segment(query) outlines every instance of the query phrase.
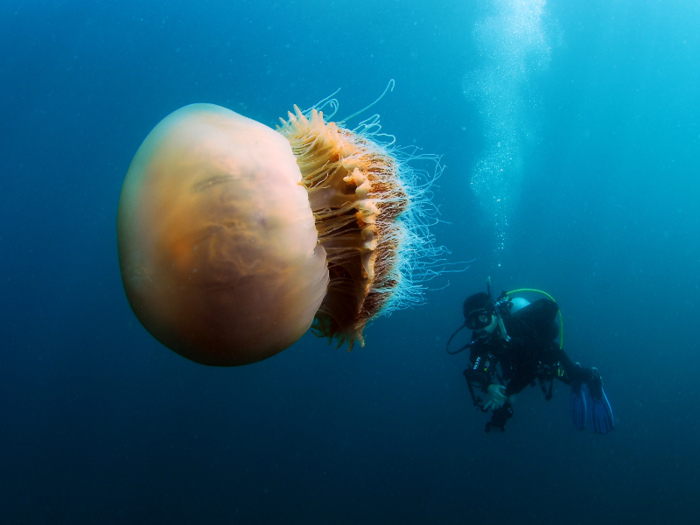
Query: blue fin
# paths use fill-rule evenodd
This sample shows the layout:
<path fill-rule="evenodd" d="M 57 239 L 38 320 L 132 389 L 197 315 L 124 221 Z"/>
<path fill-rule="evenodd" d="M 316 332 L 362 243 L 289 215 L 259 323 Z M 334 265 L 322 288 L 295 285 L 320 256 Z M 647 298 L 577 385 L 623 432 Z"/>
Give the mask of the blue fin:
<path fill-rule="evenodd" d="M 595 397 L 591 395 L 588 401 L 590 417 L 594 432 L 600 434 L 606 434 L 614 429 L 614 418 L 612 409 L 607 397 L 601 385 L 600 390 Z"/>
<path fill-rule="evenodd" d="M 583 391 L 585 385 L 580 384 L 578 385 L 573 385 L 571 390 L 570 399 L 573 423 L 577 430 L 585 430 L 588 415 L 587 406 L 587 401 Z"/>

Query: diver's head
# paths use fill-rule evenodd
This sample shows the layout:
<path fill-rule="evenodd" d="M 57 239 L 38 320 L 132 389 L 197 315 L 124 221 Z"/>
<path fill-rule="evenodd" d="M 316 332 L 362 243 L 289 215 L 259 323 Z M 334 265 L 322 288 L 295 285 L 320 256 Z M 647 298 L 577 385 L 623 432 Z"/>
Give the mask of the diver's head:
<path fill-rule="evenodd" d="M 463 309 L 466 327 L 477 333 L 479 337 L 485 337 L 493 333 L 497 325 L 494 307 L 490 296 L 485 293 L 481 292 L 468 297 L 464 302 Z"/>

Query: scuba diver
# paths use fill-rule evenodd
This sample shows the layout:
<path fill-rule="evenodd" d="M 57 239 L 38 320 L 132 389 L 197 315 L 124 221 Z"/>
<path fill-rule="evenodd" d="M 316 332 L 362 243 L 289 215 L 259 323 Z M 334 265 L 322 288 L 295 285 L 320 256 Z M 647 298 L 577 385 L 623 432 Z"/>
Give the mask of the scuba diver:
<path fill-rule="evenodd" d="M 551 400 L 553 382 L 555 378 L 571 386 L 571 407 L 574 425 L 579 430 L 584 430 L 589 417 L 595 433 L 606 434 L 614 429 L 614 420 L 611 406 L 603 389 L 602 378 L 596 368 L 582 368 L 579 363 L 574 364 L 563 351 L 563 333 L 559 343 L 554 342 L 560 331 L 556 321 L 557 313 L 562 326 L 561 312 L 551 296 L 538 290 L 519 290 L 504 292 L 495 302 L 491 293 L 490 277 L 487 283 L 488 293 L 479 293 L 469 296 L 463 303 L 465 322 L 450 338 L 447 344 L 448 353 L 455 354 L 469 348 L 471 366 L 464 373 L 474 405 L 483 412 L 492 411 L 492 418 L 486 425 L 486 432 L 505 432 L 505 424 L 513 415 L 511 403 L 513 397 L 529 385 L 534 386 L 538 381 L 547 400 Z M 449 351 L 450 342 L 464 326 L 473 331 L 471 341 L 456 351 Z M 522 297 L 510 297 L 515 293 L 524 291 L 537 292 L 549 297 L 530 303 Z M 485 401 L 474 392 L 475 385 L 485 394 Z"/>

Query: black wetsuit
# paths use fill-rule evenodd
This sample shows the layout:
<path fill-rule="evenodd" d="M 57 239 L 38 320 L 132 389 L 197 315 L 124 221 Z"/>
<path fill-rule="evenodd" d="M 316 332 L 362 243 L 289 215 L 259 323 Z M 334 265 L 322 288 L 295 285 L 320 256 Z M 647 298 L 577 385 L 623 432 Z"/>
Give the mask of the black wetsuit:
<path fill-rule="evenodd" d="M 499 377 L 506 385 L 505 396 L 518 393 L 529 385 L 535 385 L 538 379 L 548 398 L 551 397 L 551 383 L 548 394 L 543 384 L 556 378 L 566 384 L 595 382 L 597 373 L 594 369 L 585 369 L 573 363 L 554 340 L 558 334 L 558 328 L 554 321 L 559 308 L 553 301 L 542 299 L 523 308 L 511 315 L 505 307 L 501 309 L 502 318 L 510 341 L 506 342 L 497 329 L 487 337 L 479 340 L 476 331 L 473 335 L 470 356 L 472 367 L 463 372 L 469 384 L 478 384 L 484 393 Z M 497 369 L 500 363 L 501 377 Z M 497 425 L 502 430 L 503 424 Z"/>

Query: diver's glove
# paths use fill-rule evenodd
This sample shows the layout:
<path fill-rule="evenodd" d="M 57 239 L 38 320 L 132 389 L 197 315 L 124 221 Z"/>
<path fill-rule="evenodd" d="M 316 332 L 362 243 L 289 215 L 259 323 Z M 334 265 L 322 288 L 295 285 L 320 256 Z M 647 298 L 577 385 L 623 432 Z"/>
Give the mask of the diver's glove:
<path fill-rule="evenodd" d="M 503 385 L 490 384 L 487 390 L 487 393 L 489 397 L 484 406 L 484 410 L 488 410 L 491 409 L 495 410 L 501 408 L 509 400 L 505 394 L 506 387 Z"/>

